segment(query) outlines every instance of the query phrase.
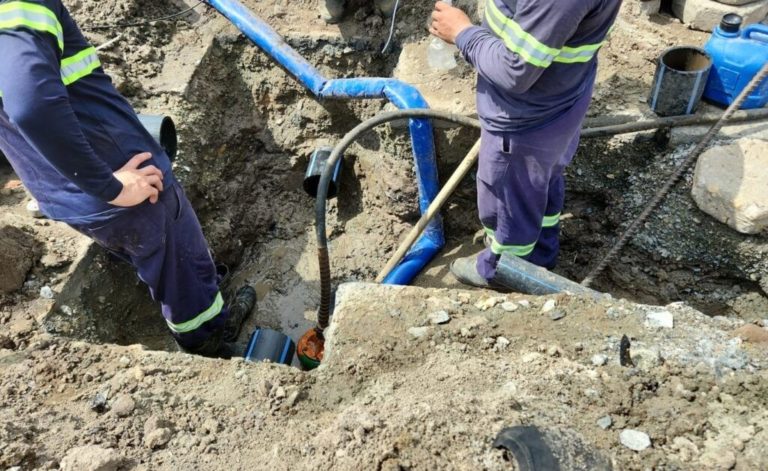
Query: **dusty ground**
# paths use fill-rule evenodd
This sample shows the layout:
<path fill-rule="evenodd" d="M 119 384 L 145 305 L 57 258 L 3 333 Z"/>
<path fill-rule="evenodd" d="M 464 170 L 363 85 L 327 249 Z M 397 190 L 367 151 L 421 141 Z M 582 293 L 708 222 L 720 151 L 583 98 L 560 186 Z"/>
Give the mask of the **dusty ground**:
<path fill-rule="evenodd" d="M 545 299 L 533 299 L 513 312 L 474 306 L 493 295 L 433 289 L 458 287 L 446 268 L 452 258 L 480 250 L 471 240 L 477 228 L 472 178 L 466 180 L 444 212 L 448 246 L 414 283 L 427 289 L 384 289 L 363 285 L 346 286 L 337 314 L 333 346 L 326 366 L 312 374 L 289 368 L 209 360 L 156 350 L 174 350 L 156 308 L 136 276 L 65 226 L 27 215 L 27 196 L 9 168 L 0 163 L 0 240 L 5 262 L 0 280 L 0 446 L 0 467 L 28 469 L 117 469 L 255 469 L 507 469 L 489 443 L 504 425 L 532 424 L 574 434 L 620 469 L 767 469 L 764 319 L 768 319 L 768 256 L 768 237 L 738 235 L 698 211 L 688 195 L 689 183 L 682 184 L 596 287 L 625 300 L 598 303 L 559 297 L 556 308 L 567 315 L 557 323 L 541 312 Z M 361 120 L 386 107 L 384 102 L 318 102 L 218 16 L 202 5 L 174 23 L 87 32 L 96 45 L 123 34 L 100 54 L 118 87 L 142 113 L 170 113 L 179 125 L 181 153 L 174 167 L 198 211 L 217 258 L 234 267 L 233 286 L 246 281 L 258 288 L 259 306 L 246 331 L 258 325 L 279 328 L 295 338 L 312 325 L 319 289 L 314 246 L 313 201 L 301 191 L 302 174 L 313 148 L 334 142 Z M 357 143 L 346 155 L 341 197 L 330 205 L 329 229 L 334 282 L 371 280 L 418 215 L 408 137 L 402 129 L 383 127 Z M 584 142 L 569 173 L 568 217 L 564 220 L 561 273 L 580 280 L 685 153 L 648 134 Z M 395 49 L 381 54 L 389 24 L 364 3 L 340 26 L 324 26 L 316 16 L 314 0 L 246 2 L 328 77 L 394 75 L 400 51 L 424 48 L 428 3 L 405 2 L 397 23 Z M 638 17 L 628 1 L 610 43 L 604 49 L 591 118 L 605 123 L 651 116 L 644 103 L 659 51 L 676 44 L 702 44 L 707 38 L 667 16 Z M 196 1 L 64 0 L 82 25 L 138 20 L 179 11 Z M 431 102 L 450 104 L 471 115 L 471 69 L 464 64 L 445 77 L 429 77 L 419 85 Z M 474 130 L 443 128 L 436 134 L 442 176 L 447 176 L 478 135 Z M 639 454 L 620 445 L 617 434 L 626 427 L 649 433 L 653 446 Z M 668 310 L 676 321 L 672 329 L 646 328 L 644 317 L 653 310 Z M 618 341 L 625 333 L 632 341 L 637 367 L 618 366 Z M 445 309 L 453 319 L 444 326 L 428 326 L 426 314 Z M 748 343 L 733 337 L 736 328 L 747 329 Z M 426 326 L 423 338 L 415 339 L 408 328 Z M 631 301 L 663 305 L 680 302 L 664 309 L 639 306 Z M 610 415 L 612 426 L 604 430 L 595 421 Z M 592 364 L 595 354 L 605 354 L 607 365 Z"/>

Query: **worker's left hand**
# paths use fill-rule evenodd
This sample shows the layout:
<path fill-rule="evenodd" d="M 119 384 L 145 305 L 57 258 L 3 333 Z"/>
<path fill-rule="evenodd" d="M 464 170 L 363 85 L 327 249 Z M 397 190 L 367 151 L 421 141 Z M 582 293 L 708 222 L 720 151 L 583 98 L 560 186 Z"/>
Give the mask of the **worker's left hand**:
<path fill-rule="evenodd" d="M 435 9 L 432 14 L 432 22 L 429 30 L 431 34 L 449 43 L 454 43 L 457 36 L 465 29 L 473 25 L 468 16 L 460 9 L 449 5 L 439 0 L 435 5 Z"/>

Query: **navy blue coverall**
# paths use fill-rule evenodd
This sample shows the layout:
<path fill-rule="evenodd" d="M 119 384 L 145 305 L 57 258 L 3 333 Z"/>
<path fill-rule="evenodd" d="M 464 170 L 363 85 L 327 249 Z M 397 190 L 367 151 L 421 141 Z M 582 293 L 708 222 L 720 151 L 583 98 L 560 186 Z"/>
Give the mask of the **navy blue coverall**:
<path fill-rule="evenodd" d="M 580 128 L 590 102 L 597 69 L 597 54 L 618 14 L 622 0 L 486 0 L 483 25 L 465 28 L 454 41 L 462 54 L 477 70 L 477 108 L 482 127 L 477 182 L 479 216 L 489 241 L 489 247 L 478 256 L 477 271 L 489 281 L 494 278 L 499 257 L 503 254 L 517 256 L 544 267 L 553 268 L 557 261 L 559 246 L 559 223 L 564 201 L 564 169 L 571 161 L 578 147 Z"/>
<path fill-rule="evenodd" d="M 215 266 L 195 213 L 172 172 L 169 158 L 141 124 L 130 105 L 116 90 L 102 68 L 95 50 L 86 40 L 60 0 L 0 1 L 0 148 L 28 190 L 38 201 L 41 211 L 51 219 L 65 222 L 132 264 L 140 277 L 149 287 L 153 298 L 161 303 L 163 314 L 171 331 L 182 346 L 193 350 L 222 328 L 228 314 L 219 291 Z M 129 209 L 109 205 L 122 191 L 122 184 L 113 174 L 134 156 L 144 152 L 152 153 L 152 158 L 144 165 L 155 165 L 163 174 L 164 188 L 156 205 L 147 201 Z"/>

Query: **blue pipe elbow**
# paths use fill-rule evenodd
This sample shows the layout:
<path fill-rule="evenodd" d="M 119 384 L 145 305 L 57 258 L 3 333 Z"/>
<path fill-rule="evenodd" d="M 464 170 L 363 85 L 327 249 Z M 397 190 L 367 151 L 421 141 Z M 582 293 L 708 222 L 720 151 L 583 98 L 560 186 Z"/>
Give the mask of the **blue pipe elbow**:
<path fill-rule="evenodd" d="M 386 98 L 400 109 L 428 108 L 427 102 L 415 87 L 394 79 L 380 78 L 362 78 L 329 80 L 285 42 L 271 27 L 256 16 L 237 0 L 208 0 L 208 4 L 216 9 L 260 48 L 282 66 L 317 97 L 329 99 L 357 99 Z M 409 125 L 419 190 L 419 206 L 421 213 L 425 212 L 438 193 L 439 184 L 432 125 L 428 119 L 410 119 Z M 383 282 L 390 284 L 408 284 L 429 262 L 445 244 L 442 219 L 436 216 L 404 259 Z"/>

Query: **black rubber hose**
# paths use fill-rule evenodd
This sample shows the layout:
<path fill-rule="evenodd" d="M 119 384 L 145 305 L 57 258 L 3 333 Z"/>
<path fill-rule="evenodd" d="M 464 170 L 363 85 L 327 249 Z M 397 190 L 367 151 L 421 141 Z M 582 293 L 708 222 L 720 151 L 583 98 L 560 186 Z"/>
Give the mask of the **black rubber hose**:
<path fill-rule="evenodd" d="M 326 219 L 327 197 L 332 175 L 336 164 L 348 147 L 362 134 L 382 124 L 393 121 L 410 118 L 432 118 L 471 127 L 480 128 L 479 120 L 447 112 L 429 109 L 409 109 L 382 113 L 361 123 L 347 133 L 341 141 L 334 148 L 327 161 L 318 184 L 316 204 L 316 230 L 321 287 L 320 306 L 318 312 L 318 331 L 322 332 L 329 324 L 330 311 L 331 287 L 330 266 L 328 252 L 326 230 Z"/>

